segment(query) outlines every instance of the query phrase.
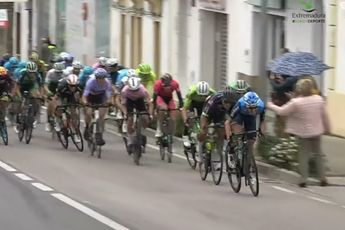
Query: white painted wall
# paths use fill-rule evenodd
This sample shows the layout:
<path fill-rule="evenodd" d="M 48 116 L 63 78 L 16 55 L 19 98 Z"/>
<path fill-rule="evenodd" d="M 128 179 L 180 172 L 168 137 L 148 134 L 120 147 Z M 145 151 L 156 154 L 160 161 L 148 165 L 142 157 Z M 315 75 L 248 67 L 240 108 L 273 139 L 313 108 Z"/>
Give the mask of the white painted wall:
<path fill-rule="evenodd" d="M 142 54 L 142 62 L 149 64 L 154 67 L 154 31 L 153 22 L 154 22 L 152 17 L 143 17 L 142 20 L 142 40 L 143 38 L 142 45 L 142 49 L 143 47 Z"/>
<path fill-rule="evenodd" d="M 55 43 L 56 41 L 56 1 L 54 0 L 50 0 L 50 6 L 49 23 L 49 35 L 52 42 Z"/>
<path fill-rule="evenodd" d="M 110 32 L 111 36 L 110 43 L 110 56 L 115 57 L 119 59 L 120 57 L 120 43 L 121 45 L 120 36 L 121 20 L 121 16 L 120 12 L 116 9 L 112 8 L 111 11 L 111 17 L 110 15 L 111 20 L 109 24 L 110 26 Z M 122 63 L 122 60 L 119 60 L 120 63 Z"/>
<path fill-rule="evenodd" d="M 345 93 L 345 79 L 344 75 L 345 71 L 345 64 L 344 66 L 345 60 L 345 52 L 344 54 L 345 46 L 345 41 L 344 43 L 345 37 L 345 9 L 340 8 L 339 6 L 338 13 L 338 21 L 337 30 L 338 28 L 337 35 L 337 60 L 336 79 L 336 83 L 335 90 L 340 93 Z"/>
<path fill-rule="evenodd" d="M 21 4 L 21 27 L 20 29 L 21 31 L 20 51 L 21 59 L 26 60 L 28 59 L 29 40 L 29 29 L 28 31 L 29 25 L 29 15 L 27 10 L 26 9 L 26 4 L 24 3 L 18 3 Z"/>
<path fill-rule="evenodd" d="M 258 38 L 258 34 L 253 33 L 253 21 L 252 6 L 248 4 L 244 1 L 229 1 L 228 11 L 229 9 L 229 30 L 228 45 L 229 49 L 228 52 L 229 56 L 228 59 L 229 63 L 228 74 L 229 81 L 237 80 L 237 73 L 242 73 L 248 75 L 254 75 L 253 72 L 253 55 L 254 51 L 252 45 L 252 40 L 254 35 L 254 39 Z"/>

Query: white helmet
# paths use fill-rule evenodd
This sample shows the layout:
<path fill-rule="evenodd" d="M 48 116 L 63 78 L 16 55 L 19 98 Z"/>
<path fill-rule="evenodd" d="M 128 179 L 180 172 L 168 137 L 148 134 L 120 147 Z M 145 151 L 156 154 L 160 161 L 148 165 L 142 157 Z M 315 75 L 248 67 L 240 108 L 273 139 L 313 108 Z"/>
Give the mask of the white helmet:
<path fill-rule="evenodd" d="M 79 69 L 83 69 L 83 66 L 80 61 L 74 61 L 72 65 L 73 67 L 74 68 Z"/>
<path fill-rule="evenodd" d="M 109 58 L 108 60 L 107 58 L 106 64 L 108 67 L 115 66 L 118 64 L 118 60 L 115 58 Z"/>
<path fill-rule="evenodd" d="M 138 76 L 135 70 L 133 69 L 128 69 L 127 76 L 129 78 L 134 77 L 138 77 Z"/>
<path fill-rule="evenodd" d="M 77 85 L 79 84 L 79 80 L 78 76 L 74 74 L 71 74 L 67 76 L 66 80 L 69 85 Z"/>
<path fill-rule="evenodd" d="M 141 84 L 140 82 L 140 78 L 136 77 L 131 77 L 128 79 L 128 83 L 127 84 L 130 90 L 134 90 L 132 91 L 138 90 Z"/>
<path fill-rule="evenodd" d="M 98 60 L 99 65 L 104 66 L 106 66 L 107 58 L 105 57 L 99 57 Z"/>
<path fill-rule="evenodd" d="M 209 85 L 208 83 L 204 81 L 200 81 L 197 85 L 197 91 L 198 95 L 206 96 L 209 95 Z"/>

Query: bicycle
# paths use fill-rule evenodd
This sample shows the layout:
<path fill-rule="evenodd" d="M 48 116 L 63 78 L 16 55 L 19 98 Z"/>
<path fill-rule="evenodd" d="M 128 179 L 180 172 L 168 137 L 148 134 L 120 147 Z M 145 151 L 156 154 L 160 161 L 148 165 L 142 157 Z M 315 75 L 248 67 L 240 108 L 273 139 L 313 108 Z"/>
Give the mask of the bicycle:
<path fill-rule="evenodd" d="M 217 129 L 221 129 L 225 127 L 223 123 L 212 123 L 207 126 L 207 137 L 203 145 L 202 150 L 199 155 L 199 170 L 200 176 L 202 180 L 206 180 L 208 173 L 211 172 L 213 181 L 215 185 L 219 185 L 222 177 L 223 167 L 223 144 L 221 152 L 217 148 L 217 142 L 219 138 L 218 135 Z"/>
<path fill-rule="evenodd" d="M 188 117 L 187 122 L 190 126 L 192 128 L 188 129 L 188 135 L 190 146 L 191 147 L 185 147 L 184 145 L 184 153 L 191 168 L 194 169 L 195 169 L 197 164 L 197 160 L 196 156 L 198 143 L 197 138 L 197 134 L 199 133 L 200 129 L 200 123 L 196 113 L 195 110 L 192 116 Z"/>
<path fill-rule="evenodd" d="M 170 125 L 171 125 L 170 118 L 171 120 L 169 112 L 172 111 L 177 110 L 181 110 L 179 109 L 168 109 L 164 110 L 160 109 L 159 112 L 164 112 L 163 117 L 162 128 L 163 136 L 159 137 L 157 143 L 159 146 L 161 160 L 164 161 L 166 153 L 167 153 L 168 163 L 171 163 L 172 161 L 172 150 L 173 138 L 173 134 L 170 133 L 171 128 Z"/>
<path fill-rule="evenodd" d="M 56 109 L 55 114 L 58 110 L 62 110 L 62 117 L 61 121 L 62 125 L 60 125 L 61 129 L 61 130 L 56 132 L 58 138 L 63 147 L 66 149 L 68 148 L 68 140 L 69 136 L 72 140 L 72 141 L 78 150 L 78 151 L 82 152 L 84 148 L 84 143 L 82 135 L 80 130 L 79 115 L 80 114 L 79 109 L 80 104 L 78 103 L 74 103 L 76 104 L 66 104 L 57 106 Z M 73 113 L 72 114 L 71 109 L 75 109 L 76 116 L 72 117 Z"/>
<path fill-rule="evenodd" d="M 5 118 L 6 114 L 6 111 L 0 110 L 0 135 L 2 139 L 4 144 L 7 145 L 8 145 L 8 135 L 7 126 Z M 4 93 L 4 94 L 0 96 L 0 101 L 9 102 L 7 101 L 11 100 L 10 96 L 6 93 Z"/>
<path fill-rule="evenodd" d="M 225 157 L 227 175 L 228 175 L 229 182 L 234 192 L 237 193 L 241 190 L 241 185 L 242 177 L 244 177 L 245 186 L 249 186 L 253 195 L 258 197 L 259 191 L 259 182 L 258 171 L 257 167 L 253 153 L 249 153 L 248 148 L 247 134 L 251 132 L 248 132 L 240 134 L 233 134 L 230 141 L 227 146 Z"/>
<path fill-rule="evenodd" d="M 149 113 L 145 111 L 141 112 L 135 111 L 127 114 L 133 114 L 133 119 L 135 130 L 135 135 L 134 142 L 130 147 L 128 150 L 133 155 L 133 159 L 135 164 L 138 165 L 141 163 L 139 162 L 142 155 L 145 151 L 146 141 L 146 136 L 142 134 L 142 116 L 145 115 L 149 115 Z"/>
<path fill-rule="evenodd" d="M 23 95 L 23 99 L 24 99 L 22 103 L 24 105 L 22 113 L 18 115 L 18 136 L 20 143 L 23 139 L 23 138 L 25 134 L 25 140 L 26 144 L 29 144 L 31 140 L 34 127 L 33 126 L 35 119 L 35 113 L 38 111 L 34 111 L 34 106 L 33 101 L 36 100 L 45 101 L 41 98 L 35 97 L 30 96 L 28 91 L 25 91 Z"/>
<path fill-rule="evenodd" d="M 89 137 L 87 141 L 88 142 L 88 146 L 91 152 L 91 156 L 94 156 L 95 151 L 97 150 L 97 156 L 100 160 L 101 156 L 102 148 L 102 145 L 99 145 L 96 143 L 97 135 L 99 135 L 102 133 L 99 114 L 99 109 L 102 108 L 107 108 L 110 106 L 108 105 L 98 104 L 100 105 L 86 105 L 86 107 L 88 107 L 92 108 L 92 120 L 89 127 L 87 131 L 89 133 Z"/>

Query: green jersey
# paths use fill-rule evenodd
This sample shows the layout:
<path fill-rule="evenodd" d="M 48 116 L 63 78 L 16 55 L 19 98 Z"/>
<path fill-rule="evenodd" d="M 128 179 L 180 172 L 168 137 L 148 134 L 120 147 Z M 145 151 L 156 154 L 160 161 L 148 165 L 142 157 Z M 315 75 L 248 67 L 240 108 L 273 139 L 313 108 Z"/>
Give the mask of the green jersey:
<path fill-rule="evenodd" d="M 215 90 L 214 90 L 210 88 L 209 93 L 209 95 L 205 97 L 198 94 L 197 89 L 197 85 L 194 85 L 190 87 L 189 91 L 186 96 L 184 104 L 184 108 L 186 109 L 190 109 L 191 105 L 192 107 L 193 102 L 198 103 L 198 104 L 201 103 L 205 102 L 206 98 L 210 96 L 215 94 Z"/>

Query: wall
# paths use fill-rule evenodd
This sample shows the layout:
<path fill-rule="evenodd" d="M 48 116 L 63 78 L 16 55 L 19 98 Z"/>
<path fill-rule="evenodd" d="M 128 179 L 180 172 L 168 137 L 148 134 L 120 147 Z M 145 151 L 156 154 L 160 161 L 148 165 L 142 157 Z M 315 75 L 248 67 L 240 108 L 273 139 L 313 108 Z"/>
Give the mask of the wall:
<path fill-rule="evenodd" d="M 143 43 L 142 58 L 142 62 L 149 64 L 153 69 L 154 63 L 154 30 L 153 23 L 154 21 L 152 17 L 143 17 L 142 23 L 143 33 L 142 40 L 143 38 L 142 45 Z M 156 73 L 159 74 L 161 73 Z"/>
<path fill-rule="evenodd" d="M 121 16 L 120 11 L 112 7 L 111 11 L 110 22 L 110 56 L 118 58 L 121 64 L 123 61 L 124 60 L 120 60 L 120 45 L 121 43 L 120 38 L 120 34 L 121 22 L 120 24 Z"/>
<path fill-rule="evenodd" d="M 337 35 L 337 63 L 336 76 L 335 91 L 343 93 L 345 93 L 345 79 L 344 75 L 345 71 L 345 64 L 344 66 L 345 60 L 345 52 L 344 54 L 345 46 L 345 10 L 340 7 L 338 9 L 338 14 Z"/>

